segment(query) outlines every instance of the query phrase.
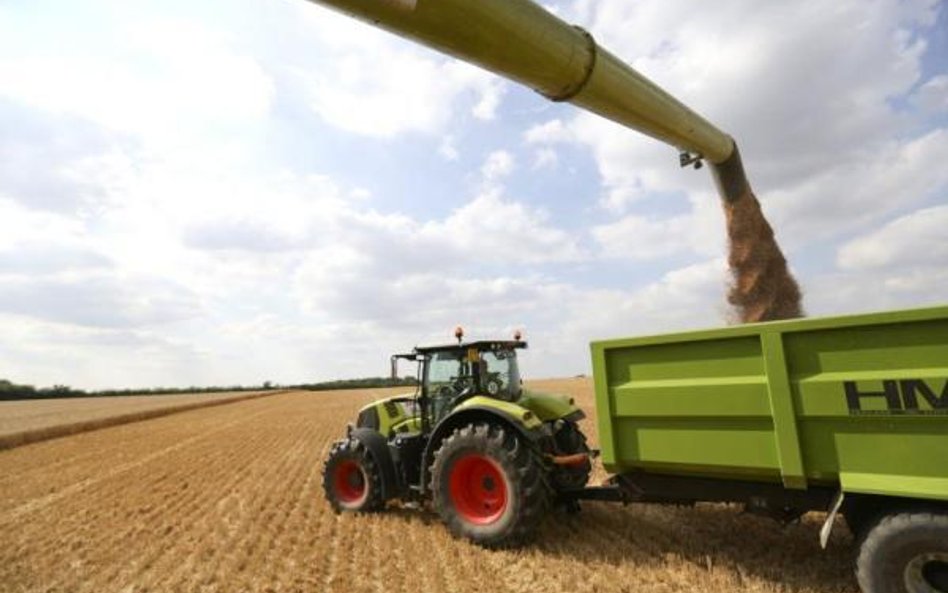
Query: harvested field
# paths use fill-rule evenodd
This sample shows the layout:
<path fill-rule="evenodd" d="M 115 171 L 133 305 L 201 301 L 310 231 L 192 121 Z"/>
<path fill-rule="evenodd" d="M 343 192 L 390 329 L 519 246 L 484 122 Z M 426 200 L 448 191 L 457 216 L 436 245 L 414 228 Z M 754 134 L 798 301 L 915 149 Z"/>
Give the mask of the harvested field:
<path fill-rule="evenodd" d="M 75 435 L 0 452 L 0 591 L 303 591 L 312 592 L 637 591 L 747 591 L 854 592 L 848 532 L 840 525 L 825 553 L 819 549 L 816 517 L 786 528 L 717 504 L 695 509 L 587 504 L 579 516 L 552 515 L 542 528 L 536 544 L 520 550 L 490 552 L 452 538 L 431 512 L 394 508 L 377 515 L 334 515 L 322 497 L 320 467 L 329 448 L 362 403 L 402 389 L 325 392 L 294 392 L 191 411 Z M 592 412 L 588 379 L 534 383 L 535 388 L 571 393 Z M 587 420 L 585 428 L 595 442 L 595 427 Z"/>
<path fill-rule="evenodd" d="M 260 397 L 275 392 L 248 392 L 244 391 L 194 394 L 70 398 L 27 401 L 0 401 L 0 449 L 7 448 L 104 427 L 152 418 L 182 410 L 200 408 L 232 401 Z"/>

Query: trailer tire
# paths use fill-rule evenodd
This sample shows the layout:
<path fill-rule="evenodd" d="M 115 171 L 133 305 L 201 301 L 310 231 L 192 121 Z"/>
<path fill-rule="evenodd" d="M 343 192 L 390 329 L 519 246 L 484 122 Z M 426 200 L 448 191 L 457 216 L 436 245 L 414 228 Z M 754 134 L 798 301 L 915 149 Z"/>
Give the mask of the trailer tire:
<path fill-rule="evenodd" d="M 856 566 L 856 575 L 863 593 L 948 593 L 948 514 L 927 512 L 901 512 L 885 516 L 868 529 L 859 551 Z"/>
<path fill-rule="evenodd" d="M 431 471 L 431 489 L 435 509 L 453 534 L 489 548 L 500 548 L 521 545 L 531 537 L 536 526 L 545 514 L 550 498 L 544 466 L 535 452 L 516 432 L 499 424 L 482 422 L 457 428 L 442 443 L 435 453 Z"/>

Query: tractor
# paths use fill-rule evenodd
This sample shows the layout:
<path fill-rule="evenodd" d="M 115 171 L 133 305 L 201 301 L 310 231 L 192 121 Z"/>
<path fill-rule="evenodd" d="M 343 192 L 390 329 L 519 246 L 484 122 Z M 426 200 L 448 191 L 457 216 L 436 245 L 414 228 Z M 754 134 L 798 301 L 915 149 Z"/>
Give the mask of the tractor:
<path fill-rule="evenodd" d="M 577 422 L 586 416 L 570 397 L 529 393 L 522 388 L 516 352 L 528 346 L 516 333 L 513 340 L 463 341 L 463 330 L 457 329 L 454 344 L 415 348 L 410 353 L 392 355 L 392 374 L 397 376 L 399 360 L 417 363 L 418 387 L 414 393 L 380 400 L 363 407 L 343 438 L 333 444 L 324 467 L 323 482 L 326 498 L 335 511 L 373 512 L 383 510 L 393 500 L 415 508 L 429 503 L 454 535 L 491 548 L 519 545 L 528 539 L 550 506 L 560 503 L 569 511 L 578 510 L 578 503 L 566 495 L 584 488 L 590 476 L 592 454 Z"/>

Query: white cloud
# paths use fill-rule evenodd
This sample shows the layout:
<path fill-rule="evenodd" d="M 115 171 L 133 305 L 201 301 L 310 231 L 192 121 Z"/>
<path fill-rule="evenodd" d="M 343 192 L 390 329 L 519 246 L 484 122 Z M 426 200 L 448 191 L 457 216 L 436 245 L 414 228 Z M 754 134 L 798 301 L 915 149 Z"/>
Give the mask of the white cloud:
<path fill-rule="evenodd" d="M 626 291 L 585 291 L 586 298 L 577 302 L 577 307 L 570 313 L 568 326 L 573 326 L 586 335 L 606 337 L 614 336 L 618 333 L 628 335 L 655 333 L 680 329 L 718 325 L 728 317 L 723 297 L 726 281 L 726 268 L 724 260 L 715 258 L 668 271 L 660 278 L 637 289 Z"/>
<path fill-rule="evenodd" d="M 936 305 L 944 305 L 944 295 L 948 293 L 948 270 L 944 267 L 914 266 L 902 268 L 875 269 L 871 271 L 847 270 L 827 273 L 805 278 L 804 287 L 808 301 L 808 313 L 812 315 L 844 314 Z"/>
<path fill-rule="evenodd" d="M 420 230 L 420 236 L 428 240 L 433 245 L 443 245 L 476 258 L 488 258 L 502 262 L 511 263 L 515 262 L 530 263 L 575 261 L 584 257 L 574 237 L 551 224 L 549 214 L 541 210 L 530 208 L 513 200 L 505 200 L 497 190 L 489 190 L 455 211 L 444 220 L 426 223 Z"/>
<path fill-rule="evenodd" d="M 179 338 L 168 337 L 165 331 L 138 329 L 90 327 L 56 324 L 18 316 L 0 315 L 0 324 L 4 329 L 0 342 L 0 375 L 16 382 L 44 385 L 62 384 L 85 388 L 110 388 L 201 385 L 217 381 L 214 357 Z"/>
<path fill-rule="evenodd" d="M 534 155 L 533 168 L 534 170 L 548 168 L 555 168 L 559 161 L 556 151 L 549 148 L 543 148 L 536 151 Z"/>
<path fill-rule="evenodd" d="M 223 126 L 246 125 L 247 120 L 257 120 L 267 116 L 274 91 L 271 80 L 252 57 L 238 53 L 216 32 L 193 22 L 151 19 L 146 22 L 133 20 L 123 22 L 111 42 L 118 48 L 107 62 L 85 46 L 96 46 L 92 43 L 79 42 L 68 53 L 51 46 L 41 51 L 8 50 L 0 60 L 1 95 L 52 113 L 77 115 L 116 131 L 136 133 L 154 142 L 180 143 L 182 134 L 188 131 L 214 132 Z M 80 40 L 85 33 L 74 32 Z"/>
<path fill-rule="evenodd" d="M 575 140 L 573 131 L 568 127 L 559 119 L 555 119 L 541 124 L 537 124 L 528 129 L 524 134 L 524 139 L 528 144 L 567 142 Z"/>
<path fill-rule="evenodd" d="M 512 154 L 505 150 L 495 150 L 488 155 L 480 171 L 487 182 L 495 182 L 509 176 L 515 170 L 515 160 Z"/>
<path fill-rule="evenodd" d="M 61 213 L 94 211 L 105 196 L 104 187 L 112 187 L 128 174 L 132 165 L 130 156 L 140 154 L 139 144 L 124 135 L 116 135 L 102 126 L 71 114 L 57 115 L 37 110 L 0 96 L 0 127 L 4 132 L 0 140 L 0 197 L 6 197 L 32 209 Z"/>
<path fill-rule="evenodd" d="M 447 135 L 443 137 L 438 149 L 438 153 L 447 161 L 456 161 L 459 159 L 460 155 L 455 143 L 454 137 L 451 135 Z"/>
<path fill-rule="evenodd" d="M 603 189 L 599 205 L 612 213 L 619 214 L 626 212 L 630 206 L 647 198 L 655 192 L 706 192 L 711 184 L 708 174 L 704 171 L 697 172 L 679 167 L 675 151 L 661 143 L 618 127 L 604 119 L 585 113 L 577 116 L 571 123 L 572 137 L 591 150 L 600 173 Z"/>
<path fill-rule="evenodd" d="M 948 75 L 942 74 L 933 77 L 920 86 L 913 96 L 913 101 L 923 112 L 928 113 L 935 114 L 948 112 Z"/>
<path fill-rule="evenodd" d="M 758 192 L 774 222 L 790 245 L 840 236 L 911 206 L 948 194 L 948 168 L 942 166 L 948 156 L 948 128 L 936 128 L 922 136 L 905 140 L 877 140 L 874 144 L 874 152 L 863 159 L 839 164 L 801 179 L 795 183 L 763 193 Z"/>
<path fill-rule="evenodd" d="M 472 115 L 479 120 L 488 121 L 495 119 L 497 110 L 503 96 L 506 92 L 506 85 L 499 78 L 493 77 L 488 79 L 486 84 L 479 82 L 480 100 L 475 104 L 471 110 Z"/>
<path fill-rule="evenodd" d="M 658 220 L 653 220 L 633 215 L 629 215 L 614 223 L 595 228 L 593 234 L 597 241 L 603 246 L 605 255 L 613 257 L 622 257 L 644 260 L 670 256 L 690 248 L 691 244 L 690 231 L 690 217 L 684 216 Z"/>
<path fill-rule="evenodd" d="M 880 228 L 845 244 L 839 249 L 837 260 L 839 267 L 846 270 L 861 270 L 896 267 L 905 268 L 915 266 L 929 266 L 948 270 L 948 204 L 919 210 L 896 219 Z"/>
<path fill-rule="evenodd" d="M 378 321 L 392 319 L 402 323 L 425 323 L 434 308 L 446 315 L 452 310 L 463 310 L 468 302 L 494 311 L 508 294 L 528 293 L 529 279 L 512 279 L 502 276 L 510 266 L 574 261 L 584 257 L 574 238 L 549 224 L 547 214 L 501 197 L 497 189 L 478 196 L 445 218 L 422 223 L 403 216 L 353 211 L 342 213 L 338 229 L 324 228 L 321 233 L 328 236 L 328 243 L 305 252 L 302 263 L 295 273 L 295 292 L 310 312 L 330 312 L 335 319 Z M 427 314 L 417 318 L 416 311 L 422 304 Z"/>
<path fill-rule="evenodd" d="M 722 253 L 725 248 L 724 218 L 717 198 L 709 194 L 696 194 L 691 203 L 691 208 L 687 213 L 662 218 L 629 214 L 615 221 L 593 227 L 592 235 L 601 248 L 603 256 L 635 260 L 649 260 L 678 255 L 683 253 L 707 257 Z"/>
<path fill-rule="evenodd" d="M 312 108 L 329 124 L 350 132 L 369 136 L 390 137 L 407 132 L 436 133 L 444 129 L 452 113 L 455 102 L 468 91 L 473 90 L 483 95 L 474 112 L 480 119 L 491 119 L 497 100 L 484 97 L 495 97 L 495 88 L 488 75 L 463 64 L 419 57 L 414 50 L 401 51 L 383 50 L 373 54 L 361 48 L 342 57 L 330 67 L 322 70 L 299 72 L 309 88 Z"/>
<path fill-rule="evenodd" d="M 443 130 L 460 103 L 467 104 L 471 114 L 480 121 L 494 119 L 506 84 L 489 73 L 464 63 L 433 54 L 407 42 L 320 7 L 306 7 L 305 20 L 318 44 L 314 49 L 315 59 L 298 58 L 291 70 L 307 91 L 312 109 L 331 125 L 356 134 L 385 138 L 411 132 L 435 134 Z"/>
<path fill-rule="evenodd" d="M 605 289 L 559 284 L 541 286 L 541 298 L 532 308 L 540 314 L 530 319 L 536 324 L 525 327 L 531 344 L 527 366 L 532 362 L 542 375 L 554 374 L 561 376 L 578 372 L 588 372 L 588 343 L 593 340 L 627 336 L 657 334 L 671 331 L 715 327 L 729 322 L 729 310 L 723 297 L 726 287 L 725 263 L 717 258 L 671 270 L 653 281 L 629 290 Z"/>
<path fill-rule="evenodd" d="M 83 242 L 88 240 L 88 230 L 84 221 L 78 218 L 41 210 L 31 209 L 11 199 L 0 196 L 0 251 L 14 253 L 18 245 L 44 240 L 48 242 L 52 241 L 67 248 L 78 248 Z"/>
<path fill-rule="evenodd" d="M 11 249 L 0 249 L 0 278 L 6 275 L 23 275 L 27 274 L 44 275 L 70 271 L 85 271 L 91 269 L 109 268 L 112 263 L 108 257 L 84 246 L 72 247 L 61 242 L 55 243 L 44 242 L 34 241 L 13 245 Z"/>
<path fill-rule="evenodd" d="M 95 272 L 81 277 L 37 278 L 4 278 L 4 290 L 0 296 L 0 313 L 21 315 L 37 319 L 91 327 L 137 327 L 175 322 L 196 317 L 200 314 L 200 302 L 185 288 L 166 281 L 143 277 L 125 277 Z"/>

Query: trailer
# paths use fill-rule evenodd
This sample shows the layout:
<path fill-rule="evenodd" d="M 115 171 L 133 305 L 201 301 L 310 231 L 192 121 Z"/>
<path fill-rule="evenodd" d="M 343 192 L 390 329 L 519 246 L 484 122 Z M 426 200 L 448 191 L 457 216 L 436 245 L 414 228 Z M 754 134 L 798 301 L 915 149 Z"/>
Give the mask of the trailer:
<path fill-rule="evenodd" d="M 828 512 L 820 537 L 824 547 L 838 512 L 844 516 L 858 544 L 857 576 L 865 593 L 927 593 L 948 591 L 948 306 L 921 309 L 761 323 L 665 335 L 598 341 L 591 346 L 597 417 L 602 463 L 613 476 L 608 485 L 574 492 L 577 499 L 679 503 L 709 501 L 744 503 L 750 509 L 788 522 L 811 510 Z"/>

